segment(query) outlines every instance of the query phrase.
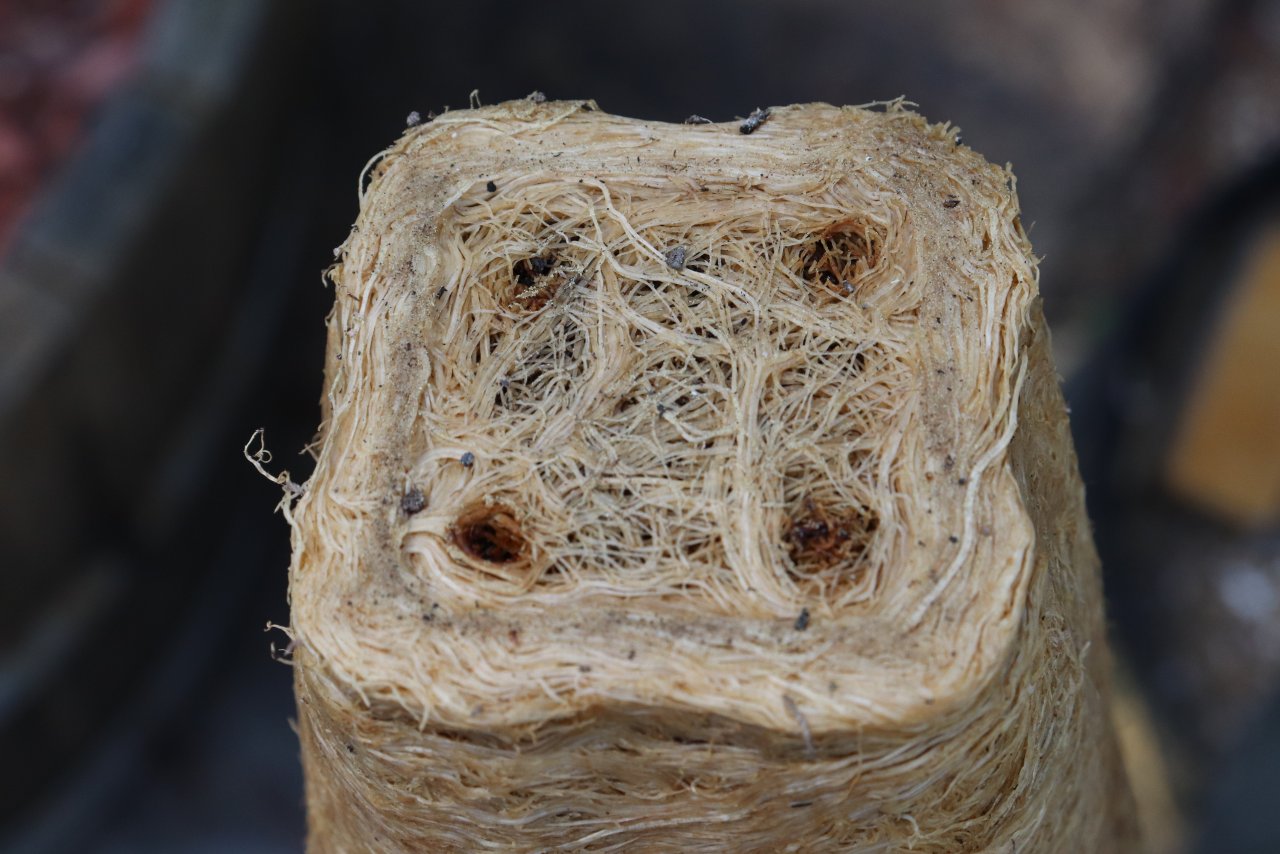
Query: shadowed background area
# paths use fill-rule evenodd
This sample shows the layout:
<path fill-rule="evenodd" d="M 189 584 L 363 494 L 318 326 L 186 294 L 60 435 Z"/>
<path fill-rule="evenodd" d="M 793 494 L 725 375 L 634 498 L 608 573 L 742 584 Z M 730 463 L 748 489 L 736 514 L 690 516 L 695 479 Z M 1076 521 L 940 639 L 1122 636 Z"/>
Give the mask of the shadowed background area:
<path fill-rule="evenodd" d="M 355 218 L 360 168 L 404 129 L 406 116 L 519 97 L 595 98 L 606 111 L 673 122 L 694 113 L 726 122 L 762 106 L 811 101 L 857 104 L 906 96 L 930 119 L 960 125 L 966 145 L 1015 170 L 1067 390 L 1105 571 L 1122 678 L 1155 722 L 1145 756 L 1170 785 L 1160 850 L 1265 851 L 1280 848 L 1266 805 L 1280 795 L 1280 707 L 1274 699 L 1280 676 L 1280 359 L 1271 343 L 1280 327 L 1280 4 L 1241 0 L 1102 0 L 913 4 L 824 0 L 621 4 L 431 4 L 326 0 L 18 0 L 0 7 L 0 744 L 8 761 L 0 779 L 0 848 L 22 851 L 300 851 L 304 824 L 289 670 L 271 659 L 267 621 L 286 622 L 287 526 L 271 512 L 280 492 L 242 460 L 242 445 L 261 426 L 278 468 L 307 477 L 305 447 L 318 423 L 324 319 L 333 295 L 319 277 Z"/>

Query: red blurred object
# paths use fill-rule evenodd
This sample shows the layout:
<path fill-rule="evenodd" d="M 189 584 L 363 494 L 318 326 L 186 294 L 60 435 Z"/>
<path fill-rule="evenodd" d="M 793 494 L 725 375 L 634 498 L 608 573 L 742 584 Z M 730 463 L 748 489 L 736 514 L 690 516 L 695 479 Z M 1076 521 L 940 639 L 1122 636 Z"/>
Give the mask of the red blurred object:
<path fill-rule="evenodd" d="M 9 0 L 0 4 L 0 250 L 6 243 L 18 219 L 51 173 L 74 150 L 90 111 L 134 68 L 142 25 L 153 4 L 150 0 Z"/>

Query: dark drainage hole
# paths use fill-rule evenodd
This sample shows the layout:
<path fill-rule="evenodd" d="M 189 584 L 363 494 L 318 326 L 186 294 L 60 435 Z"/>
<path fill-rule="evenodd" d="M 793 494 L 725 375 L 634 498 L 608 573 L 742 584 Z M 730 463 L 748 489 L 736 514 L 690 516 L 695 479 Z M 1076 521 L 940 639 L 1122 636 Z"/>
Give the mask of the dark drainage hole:
<path fill-rule="evenodd" d="M 512 270 L 514 290 L 511 302 L 514 307 L 531 313 L 539 311 L 547 305 L 555 296 L 561 284 L 562 277 L 556 274 L 557 260 L 552 254 L 523 259 L 515 263 Z"/>
<path fill-rule="evenodd" d="M 859 224 L 852 222 L 841 222 L 833 225 L 807 242 L 794 247 L 787 253 L 787 264 L 817 291 L 836 297 L 844 297 L 852 293 L 857 283 L 879 260 L 879 241 L 874 232 L 868 232 Z"/>
<path fill-rule="evenodd" d="M 806 500 L 799 512 L 794 515 L 784 536 L 795 567 L 794 575 L 801 577 L 810 576 L 855 560 L 867 547 L 878 526 L 878 517 L 866 510 L 860 512 L 847 508 L 836 509 L 820 505 L 811 500 Z"/>
<path fill-rule="evenodd" d="M 511 564 L 525 557 L 527 544 L 514 513 L 507 508 L 500 506 L 481 506 L 460 514 L 452 529 L 452 539 L 456 546 L 471 558 L 491 564 Z"/>

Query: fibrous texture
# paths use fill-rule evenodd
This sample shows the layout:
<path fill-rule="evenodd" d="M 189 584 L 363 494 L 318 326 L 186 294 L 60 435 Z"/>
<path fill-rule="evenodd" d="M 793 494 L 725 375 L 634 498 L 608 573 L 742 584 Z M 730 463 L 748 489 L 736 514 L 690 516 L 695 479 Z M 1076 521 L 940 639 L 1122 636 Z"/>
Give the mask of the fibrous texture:
<path fill-rule="evenodd" d="M 651 124 L 602 114 L 589 103 L 526 101 L 451 113 L 411 131 L 373 163 L 359 219 L 335 266 L 324 417 L 314 474 L 293 511 L 292 631 L 313 851 L 505 850 L 806 851 L 1131 850 L 1129 804 L 1106 712 L 1106 661 L 1097 566 L 1011 178 L 898 104 L 874 111 L 813 105 L 776 109 L 752 126 Z"/>

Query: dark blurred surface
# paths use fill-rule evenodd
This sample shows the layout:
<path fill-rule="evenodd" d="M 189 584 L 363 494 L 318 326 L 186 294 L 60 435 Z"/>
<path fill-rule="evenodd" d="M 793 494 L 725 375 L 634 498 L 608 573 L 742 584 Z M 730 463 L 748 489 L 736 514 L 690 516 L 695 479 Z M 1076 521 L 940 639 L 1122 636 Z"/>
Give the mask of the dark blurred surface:
<path fill-rule="evenodd" d="M 854 104 L 906 96 L 929 118 L 961 125 L 964 141 L 996 163 L 1011 162 L 1042 269 L 1042 287 L 1072 405 L 1120 650 L 1152 707 L 1179 803 L 1205 851 L 1280 851 L 1262 795 L 1280 799 L 1280 711 L 1267 711 L 1280 679 L 1280 529 L 1242 529 L 1179 502 L 1161 486 L 1161 460 L 1241 261 L 1275 216 L 1280 190 L 1280 4 L 1234 0 L 1037 0 L 938 5 L 824 0 L 621 4 L 155 0 L 129 71 L 86 116 L 76 144 L 38 189 L 0 256 L 0 743 L 0 848 L 35 851 L 300 851 L 303 821 L 289 670 L 270 659 L 266 621 L 286 622 L 287 526 L 270 512 L 280 493 L 242 461 L 241 446 L 262 425 L 279 466 L 306 477 L 305 445 L 318 423 L 324 317 L 332 297 L 319 278 L 356 215 L 356 179 L 366 160 L 402 132 L 406 114 L 465 106 L 472 89 L 487 103 L 543 90 L 551 97 L 593 97 L 610 112 L 676 122 L 692 112 L 725 121 L 765 105 L 817 100 Z M 22 122 L 11 88 L 23 37 L 0 33 L 0 121 Z M 58 3 L 64 26 L 77 28 L 111 2 Z M 37 16 L 35 2 L 0 13 L 0 27 Z"/>

